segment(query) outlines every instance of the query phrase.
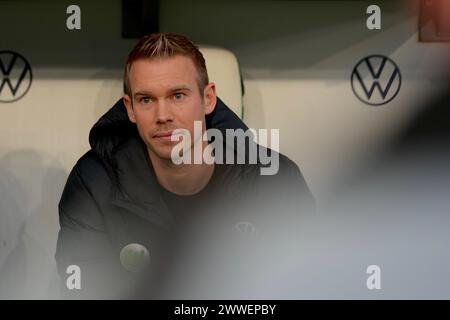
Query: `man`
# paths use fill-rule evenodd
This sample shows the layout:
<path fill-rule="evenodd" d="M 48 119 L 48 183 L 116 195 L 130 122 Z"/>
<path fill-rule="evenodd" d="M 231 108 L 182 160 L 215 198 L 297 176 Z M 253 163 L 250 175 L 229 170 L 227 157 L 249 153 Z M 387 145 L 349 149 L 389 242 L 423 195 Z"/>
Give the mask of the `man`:
<path fill-rule="evenodd" d="M 212 226 L 238 224 L 263 215 L 265 223 L 283 220 L 281 216 L 275 217 L 275 212 L 284 206 L 312 208 L 312 197 L 296 165 L 280 154 L 280 168 L 277 176 L 260 176 L 261 162 L 250 165 L 217 164 L 221 161 L 174 164 L 174 150 L 181 141 L 174 141 L 174 135 L 180 129 L 195 139 L 185 140 L 180 155 L 194 155 L 194 148 L 201 147 L 202 153 L 212 141 L 201 139 L 207 128 L 226 129 L 248 129 L 216 96 L 214 83 L 209 82 L 204 59 L 197 47 L 187 37 L 170 33 L 161 33 L 143 37 L 129 54 L 125 68 L 123 101 L 128 119 L 123 119 L 123 106 L 120 102 L 95 125 L 90 134 L 91 149 L 77 163 L 70 174 L 59 205 L 61 229 L 59 235 L 56 257 L 65 297 L 76 298 L 158 297 L 166 271 L 178 260 L 179 244 L 192 240 L 193 235 Z M 66 290 L 66 281 L 75 281 L 66 269 L 71 265 L 77 266 L 81 281 Z M 195 131 L 195 124 L 200 124 L 201 132 L 200 139 Z M 236 154 L 235 143 L 224 146 Z M 269 195 L 275 190 L 281 190 L 284 194 L 275 196 Z M 218 235 L 212 232 L 209 239 L 217 239 Z M 206 236 L 199 241 L 208 241 Z M 245 143 L 244 151 L 249 148 Z"/>

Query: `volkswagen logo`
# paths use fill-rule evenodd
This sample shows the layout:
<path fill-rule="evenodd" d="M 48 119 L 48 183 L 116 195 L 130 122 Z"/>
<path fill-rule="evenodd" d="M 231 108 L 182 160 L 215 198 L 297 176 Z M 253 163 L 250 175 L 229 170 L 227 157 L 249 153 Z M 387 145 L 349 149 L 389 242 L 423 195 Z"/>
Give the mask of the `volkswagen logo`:
<path fill-rule="evenodd" d="M 28 91 L 31 86 L 32 80 L 32 71 L 29 62 L 21 55 L 12 51 L 0 51 L 0 102 L 8 103 L 16 101 L 22 98 Z"/>
<path fill-rule="evenodd" d="M 251 222 L 243 221 L 242 222 L 236 223 L 234 226 L 235 229 L 240 233 L 246 236 L 254 236 L 256 231 L 256 229 L 252 223 Z"/>
<path fill-rule="evenodd" d="M 400 91 L 402 79 L 400 70 L 394 61 L 387 57 L 382 55 L 371 55 L 360 60 L 354 68 L 351 77 L 351 83 L 352 89 L 357 98 L 368 105 L 377 106 L 383 105 L 388 103 L 394 99 Z"/>

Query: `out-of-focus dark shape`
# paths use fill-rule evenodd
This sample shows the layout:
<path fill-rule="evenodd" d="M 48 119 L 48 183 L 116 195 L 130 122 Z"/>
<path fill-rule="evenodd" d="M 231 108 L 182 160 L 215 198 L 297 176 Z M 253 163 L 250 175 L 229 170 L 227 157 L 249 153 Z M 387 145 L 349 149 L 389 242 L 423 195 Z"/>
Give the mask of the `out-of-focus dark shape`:
<path fill-rule="evenodd" d="M 427 42 L 436 42 L 443 41 L 450 42 L 450 2 L 447 0 L 421 0 L 420 5 L 420 17 L 419 21 L 420 35 L 420 41 Z"/>
<path fill-rule="evenodd" d="M 159 0 L 122 0 L 122 38 L 139 38 L 147 34 L 154 33 L 159 31 Z"/>
<path fill-rule="evenodd" d="M 414 117 L 407 128 L 400 134 L 390 148 L 390 154 L 402 154 L 409 151 L 414 151 L 422 153 L 432 153 L 437 156 L 442 152 L 449 152 L 450 142 L 450 90 L 446 91 L 435 97 Z M 450 85 L 450 79 L 447 79 L 446 82 Z"/>

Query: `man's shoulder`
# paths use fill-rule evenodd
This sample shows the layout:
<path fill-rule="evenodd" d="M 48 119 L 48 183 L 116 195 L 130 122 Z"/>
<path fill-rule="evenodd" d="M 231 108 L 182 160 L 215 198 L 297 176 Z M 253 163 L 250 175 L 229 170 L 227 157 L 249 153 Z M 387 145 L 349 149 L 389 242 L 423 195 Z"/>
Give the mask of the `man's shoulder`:
<path fill-rule="evenodd" d="M 306 183 L 302 174 L 297 164 L 287 156 L 283 154 L 270 149 L 265 149 L 271 156 L 265 159 L 259 158 L 256 163 L 234 164 L 227 165 L 226 176 L 229 180 L 237 181 L 240 186 L 252 189 L 267 188 L 274 191 L 290 187 L 298 188 L 300 186 L 307 191 Z"/>
<path fill-rule="evenodd" d="M 112 166 L 102 159 L 91 149 L 78 159 L 78 160 L 71 171 L 67 180 L 67 185 L 76 185 L 78 190 L 84 189 L 93 194 L 110 188 L 112 181 Z"/>
<path fill-rule="evenodd" d="M 274 191 L 282 192 L 286 190 L 296 190 L 300 193 L 312 197 L 311 193 L 304 177 L 297 163 L 295 162 L 287 156 L 274 150 L 270 150 L 272 162 L 273 160 L 278 159 L 275 163 L 265 164 L 258 164 L 253 170 L 257 169 L 259 178 L 258 179 L 263 185 Z M 260 169 L 266 169 L 271 166 L 270 170 L 264 171 Z"/>
<path fill-rule="evenodd" d="M 276 178 L 283 177 L 289 178 L 293 178 L 299 174 L 300 174 L 300 170 L 297 164 L 287 156 L 283 154 L 272 149 L 266 148 L 260 146 L 258 147 L 264 151 L 259 153 L 258 160 L 256 164 L 247 166 L 250 170 L 256 173 L 261 176 Z M 267 155 L 264 160 L 260 154 L 265 154 Z"/>
<path fill-rule="evenodd" d="M 292 175 L 292 174 L 296 175 L 296 174 L 300 173 L 300 169 L 298 165 L 292 160 L 287 156 L 281 153 L 279 153 L 279 173 L 281 174 Z"/>
<path fill-rule="evenodd" d="M 65 219 L 63 223 L 68 226 L 76 220 L 81 225 L 88 225 L 99 231 L 102 225 L 98 214 L 103 206 L 108 200 L 111 188 L 111 180 L 103 162 L 94 151 L 90 150 L 80 157 L 71 171 L 68 177 L 58 205 L 60 213 L 60 219 Z"/>
<path fill-rule="evenodd" d="M 95 152 L 96 151 L 92 150 L 87 151 L 84 155 L 80 157 L 72 169 L 83 178 L 96 179 L 101 176 L 108 171 L 107 163 L 100 158 Z"/>

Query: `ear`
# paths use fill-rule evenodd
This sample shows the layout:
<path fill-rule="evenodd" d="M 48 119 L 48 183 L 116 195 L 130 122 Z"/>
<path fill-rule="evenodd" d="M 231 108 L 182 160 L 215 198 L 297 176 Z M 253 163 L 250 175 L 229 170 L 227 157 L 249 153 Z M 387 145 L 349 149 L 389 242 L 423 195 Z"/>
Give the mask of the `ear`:
<path fill-rule="evenodd" d="M 125 105 L 129 120 L 134 123 L 136 123 L 136 120 L 133 108 L 133 106 L 131 98 L 130 99 L 129 95 L 124 95 L 123 100 L 123 101 Z"/>
<path fill-rule="evenodd" d="M 216 91 L 214 83 L 209 83 L 204 89 L 204 94 L 203 96 L 205 108 L 205 114 L 207 115 L 213 112 L 215 108 L 217 101 Z"/>

